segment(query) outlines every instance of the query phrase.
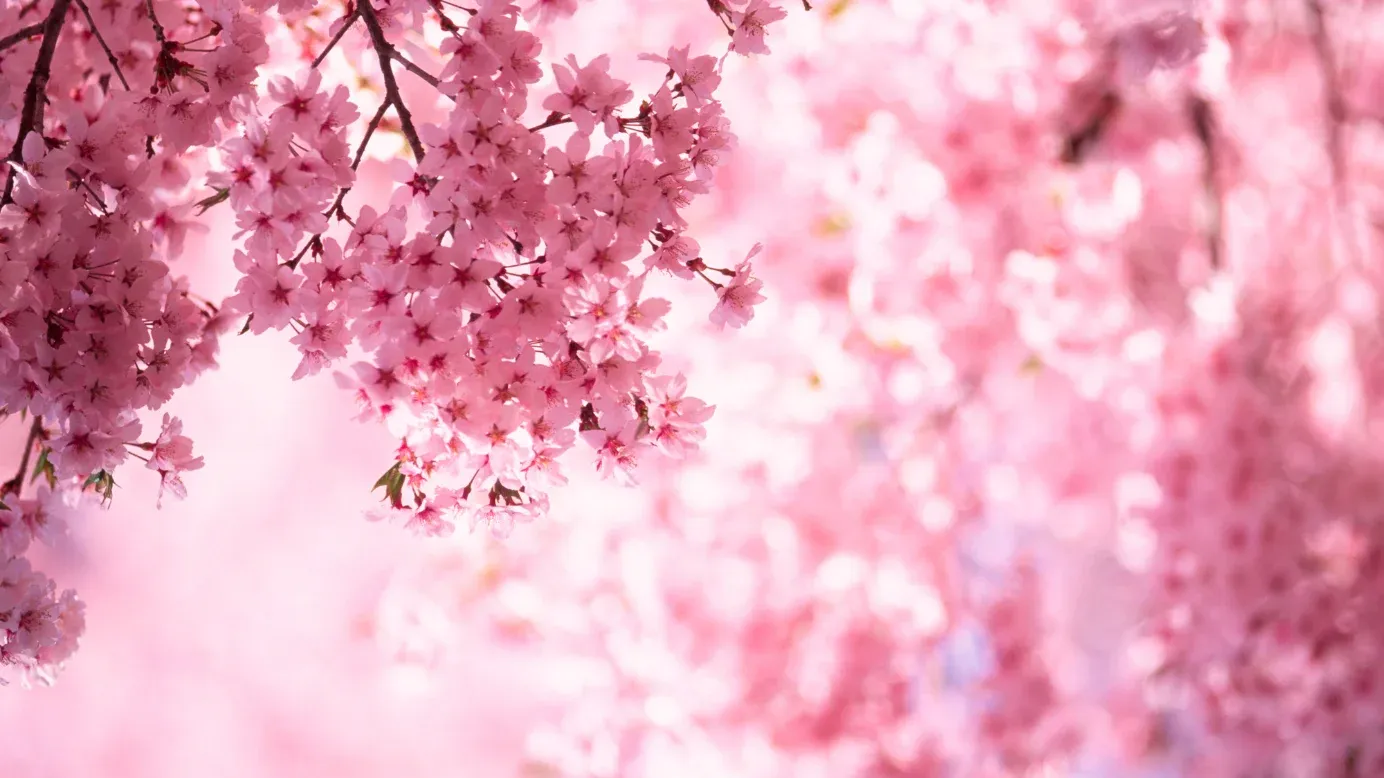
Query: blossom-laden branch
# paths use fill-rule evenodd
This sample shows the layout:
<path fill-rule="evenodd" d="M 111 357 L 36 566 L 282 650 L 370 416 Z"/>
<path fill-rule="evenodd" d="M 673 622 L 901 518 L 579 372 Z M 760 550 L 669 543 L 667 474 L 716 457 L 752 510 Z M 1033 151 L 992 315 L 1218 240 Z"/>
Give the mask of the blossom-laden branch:
<path fill-rule="evenodd" d="M 74 0 L 87 21 L 89 30 L 99 43 L 105 53 L 114 73 L 126 90 L 131 89 L 117 59 L 102 35 L 84 0 Z"/>
<path fill-rule="evenodd" d="M 733 138 L 713 92 L 720 78 L 716 56 L 669 51 L 665 83 L 623 114 L 634 93 L 609 73 L 610 60 L 552 62 L 559 88 L 541 101 L 548 118 L 524 120 L 529 86 L 541 80 L 540 44 L 506 0 L 481 0 L 459 25 L 439 2 L 429 4 L 445 31 L 436 75 L 403 56 L 384 31 L 396 29 L 398 8 L 355 2 L 318 52 L 271 52 L 266 32 L 293 12 L 294 0 L 241 9 L 234 2 L 194 8 L 145 0 L 33 0 L 19 14 L 44 14 L 0 38 L 0 51 L 21 50 L 31 70 L 5 69 L 17 95 L 0 214 L 0 398 L 8 415 L 33 415 L 19 479 L 8 482 L 0 522 L 93 492 L 110 501 L 119 467 L 134 459 L 159 475 L 161 494 L 183 495 L 182 474 L 202 467 L 177 419 L 167 416 L 151 441 L 142 418 L 215 363 L 219 339 L 232 319 L 244 317 L 247 332 L 290 328 L 304 358 L 295 379 L 321 370 L 358 348 L 368 358 L 343 379 L 377 418 L 405 405 L 439 422 L 407 433 L 391 464 L 387 503 L 414 527 L 434 534 L 458 520 L 496 529 L 543 515 L 550 492 L 563 482 L 559 459 L 580 440 L 597 450 L 600 472 L 629 481 L 643 455 L 683 456 L 698 444 L 709 411 L 671 383 L 645 339 L 661 327 L 668 303 L 643 293 L 650 274 L 723 275 L 707 305 L 720 325 L 743 326 L 762 297 L 748 261 L 717 269 L 704 261 L 681 213 L 709 184 Z M 19 668 L 25 680 L 51 675 L 80 634 L 80 603 L 48 594 L 32 619 L 0 606 L 0 668 Z M 232 261 L 242 275 L 235 294 L 221 306 L 194 295 L 173 269 L 197 215 L 226 202 L 240 226 Z M 353 150 L 345 135 L 361 116 L 350 95 L 359 78 L 337 83 L 327 60 L 358 22 L 363 24 L 384 85 Z M 390 111 L 412 157 L 394 162 L 398 186 L 347 209 L 344 199 Z M 777 12 L 754 0 L 737 15 L 736 51 L 752 51 Z M 448 99 L 412 112 L 397 81 L 404 69 Z M 260 93 L 261 69 L 275 55 L 297 56 L 306 76 L 270 79 Z M 0 535 L 1 563 L 20 567 L 27 534 Z M 207 164 L 214 193 L 188 198 L 186 172 Z M 574 129 L 569 139 L 549 149 L 540 131 L 561 125 Z M 27 635 L 29 624 L 48 624 L 50 640 Z M 34 472 L 43 478 L 36 495 L 22 488 Z M 81 34 L 62 35 L 69 15 Z"/>
<path fill-rule="evenodd" d="M 415 66 L 387 39 L 378 9 L 357 5 L 386 86 L 352 155 L 344 150 L 344 129 L 356 115 L 341 88 L 329 93 L 316 71 L 294 82 L 279 78 L 268 87 L 276 105 L 263 126 L 242 138 L 212 183 L 237 212 L 247 240 L 236 261 L 244 276 L 227 307 L 245 317 L 244 333 L 290 328 L 303 356 L 295 379 L 319 372 L 359 344 L 370 357 L 339 379 L 355 389 L 369 417 L 400 407 L 442 423 L 410 433 L 380 482 L 388 510 L 421 531 L 441 534 L 460 521 L 502 529 L 544 514 L 550 489 L 563 482 L 557 459 L 581 439 L 598 451 L 600 472 L 630 481 L 641 458 L 657 452 L 681 457 L 700 440 L 704 413 L 659 412 L 648 399 L 661 380 L 645 336 L 659 328 L 668 303 L 643 297 L 644 282 L 655 271 L 708 281 L 715 294 L 711 320 L 721 326 L 744 326 L 763 297 L 748 258 L 731 268 L 714 267 L 701 257 L 679 212 L 706 188 L 730 137 L 713 91 L 720 80 L 717 59 L 678 50 L 654 59 L 667 68 L 663 85 L 625 114 L 634 93 L 609 74 L 609 58 L 553 65 L 558 89 L 540 102 L 548 117 L 536 123 L 522 121 L 530 84 L 540 79 L 538 38 L 518 28 L 516 8 L 498 0 L 486 0 L 442 42 L 443 70 L 435 76 Z M 394 162 L 396 187 L 387 207 L 345 208 L 344 201 L 370 142 L 392 108 L 415 162 Z M 417 123 L 397 87 L 395 63 L 432 85 L 454 105 L 439 123 Z M 475 395 L 476 388 L 426 389 L 427 383 L 469 374 L 500 382 L 494 396 Z M 563 148 L 545 149 L 541 131 L 564 124 L 574 131 Z M 299 183 L 292 189 L 259 184 L 291 176 Z M 592 148 L 603 134 L 604 153 Z"/>
<path fill-rule="evenodd" d="M 1320 0 L 1305 0 L 1309 21 L 1312 49 L 1317 60 L 1321 74 L 1323 96 L 1326 108 L 1326 143 L 1334 187 L 1339 195 L 1344 182 L 1346 162 L 1342 132 L 1347 116 L 1346 102 L 1340 83 L 1340 77 L 1328 21 Z"/>
<path fill-rule="evenodd" d="M 62 30 L 65 16 L 71 0 L 56 0 L 42 26 L 42 39 L 37 57 L 24 93 L 24 98 L 15 143 L 6 159 L 7 163 L 16 163 L 23 159 L 23 145 L 30 132 L 41 131 L 47 90 L 53 59 Z M 0 197 L 0 210 L 12 202 L 16 176 L 14 172 L 5 171 L 8 175 L 4 190 Z"/>
<path fill-rule="evenodd" d="M 23 447 L 19 466 L 15 475 L 10 479 L 0 486 L 0 502 L 12 495 L 17 497 L 21 495 L 25 480 L 28 474 L 31 457 L 36 445 L 40 444 L 43 439 L 42 417 L 35 417 L 32 422 Z"/>
<path fill-rule="evenodd" d="M 0 52 L 1 52 L 36 35 L 40 34 L 44 28 L 44 24 L 40 22 L 29 25 L 18 30 L 10 34 L 0 38 Z"/>
<path fill-rule="evenodd" d="M 334 48 L 351 28 L 360 16 L 360 12 L 357 9 L 353 8 L 342 21 L 340 27 L 323 49 L 316 57 L 310 65 L 314 68 L 318 68 Z"/>
<path fill-rule="evenodd" d="M 37 31 L 31 25 L 3 39 L 6 47 L 40 36 L 28 72 L 7 68 L 13 94 L 23 93 L 23 103 L 12 107 L 14 142 L 6 157 L 6 185 L 0 200 L 0 245 L 4 245 L 0 290 L 0 401 L 7 417 L 32 415 L 18 473 L 0 488 L 0 622 L 0 683 L 16 675 L 23 681 L 48 680 L 75 647 L 81 629 L 81 605 L 71 591 L 57 597 L 53 583 L 32 570 L 23 556 L 31 538 L 52 540 L 52 511 L 95 492 L 108 503 L 116 486 L 115 468 L 132 458 L 154 463 L 164 488 L 180 493 L 180 473 L 200 464 L 189 456 L 143 457 L 166 441 L 140 442 L 140 412 L 165 404 L 177 390 L 215 363 L 217 343 L 226 321 L 218 306 L 189 293 L 187 282 L 171 273 L 167 261 L 181 253 L 184 237 L 193 226 L 184 205 L 183 154 L 206 150 L 218 137 L 217 122 L 234 121 L 232 104 L 252 93 L 256 67 L 265 60 L 259 22 L 243 14 L 224 14 L 216 21 L 190 14 L 165 27 L 146 0 L 123 0 L 125 13 L 109 13 L 109 24 L 129 26 L 103 30 L 84 0 L 52 0 Z M 82 29 L 82 35 L 63 35 L 69 15 Z M 108 91 L 112 80 L 127 88 L 118 97 Z M 41 479 L 37 492 L 30 495 L 24 487 Z"/>
<path fill-rule="evenodd" d="M 416 161 L 421 161 L 425 153 L 410 112 L 399 90 L 393 71 L 394 47 L 387 40 L 370 0 L 358 0 L 357 10 L 368 31 L 371 42 L 377 56 L 385 87 L 385 104 L 392 105 L 401 124 L 401 130 L 407 140 Z"/>

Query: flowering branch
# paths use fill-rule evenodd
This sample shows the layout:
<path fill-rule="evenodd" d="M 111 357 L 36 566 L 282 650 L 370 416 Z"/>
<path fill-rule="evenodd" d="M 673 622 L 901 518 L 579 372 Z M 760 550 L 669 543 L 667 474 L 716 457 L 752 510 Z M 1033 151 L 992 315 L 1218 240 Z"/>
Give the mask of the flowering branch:
<path fill-rule="evenodd" d="M 1339 75 L 1330 33 L 1321 0 L 1305 0 L 1311 27 L 1312 48 L 1320 66 L 1327 113 L 1327 147 L 1334 186 L 1339 190 L 1344 178 L 1345 164 L 1345 154 L 1342 136 L 1342 125 L 1346 117 L 1346 106 L 1339 80 Z"/>
<path fill-rule="evenodd" d="M 84 0 L 74 0 L 86 19 L 90 30 L 104 52 L 116 76 L 120 81 L 123 87 L 128 91 L 130 87 L 121 69 L 117 59 L 102 35 Z"/>
<path fill-rule="evenodd" d="M 316 68 L 321 64 L 337 44 L 353 26 L 355 22 L 359 17 L 360 13 L 358 9 L 353 9 L 345 18 L 341 27 L 324 48 L 311 63 L 311 67 Z"/>
<path fill-rule="evenodd" d="M 10 162 L 16 162 L 22 159 L 24 141 L 30 131 L 41 131 L 47 83 L 50 77 L 50 69 L 70 0 L 56 0 L 42 26 L 43 39 L 25 93 L 15 144 L 6 159 Z M 0 209 L 12 201 L 16 175 L 10 173 L 3 193 L 0 197 Z"/>
<path fill-rule="evenodd" d="M 5 50 L 38 34 L 42 31 L 44 25 L 41 21 L 23 28 L 0 39 L 0 52 Z"/>
<path fill-rule="evenodd" d="M 1215 143 L 1215 117 L 1209 102 L 1201 95 L 1192 95 L 1189 106 L 1189 112 L 1195 135 L 1202 149 L 1203 161 L 1202 185 L 1208 210 L 1207 240 L 1211 267 L 1217 269 L 1221 268 L 1223 239 L 1223 208 L 1217 172 L 1218 165 Z"/>
<path fill-rule="evenodd" d="M 35 417 L 32 423 L 24 445 L 21 459 L 16 475 L 0 486 L 0 501 L 12 494 L 18 497 L 22 492 L 23 486 L 27 475 L 31 455 L 36 443 L 42 439 L 43 431 L 41 417 Z"/>
<path fill-rule="evenodd" d="M 394 48 L 387 40 L 373 8 L 369 0 L 359 0 L 358 11 L 369 32 L 371 41 L 378 58 L 385 86 L 385 105 L 393 105 L 399 118 L 402 131 L 406 138 L 417 162 L 424 158 L 424 150 L 413 122 L 411 114 L 404 102 L 395 79 L 391 62 L 393 58 Z"/>
<path fill-rule="evenodd" d="M 435 88 L 440 87 L 440 80 L 405 57 L 396 48 L 392 50 L 392 57 L 407 69 L 408 71 Z M 448 95 L 449 98 L 455 101 L 455 97 Z"/>
<path fill-rule="evenodd" d="M 157 17 L 154 6 L 153 0 L 145 0 L 147 15 L 153 27 L 157 39 L 162 50 L 167 41 L 164 29 Z"/>

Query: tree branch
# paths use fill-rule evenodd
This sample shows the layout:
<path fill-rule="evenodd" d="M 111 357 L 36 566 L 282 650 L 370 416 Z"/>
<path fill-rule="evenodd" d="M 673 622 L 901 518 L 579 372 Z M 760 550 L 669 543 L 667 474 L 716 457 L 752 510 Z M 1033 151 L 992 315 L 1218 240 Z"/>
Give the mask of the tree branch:
<path fill-rule="evenodd" d="M 38 22 L 23 28 L 15 32 L 0 39 L 0 52 L 8 48 L 26 40 L 31 37 L 38 34 L 43 28 L 43 22 Z"/>
<path fill-rule="evenodd" d="M 0 486 L 0 500 L 12 494 L 17 497 L 21 495 L 34 445 L 42 437 L 42 421 L 41 417 L 36 416 L 32 422 L 28 436 L 25 442 L 20 464 L 15 476 Z"/>
<path fill-rule="evenodd" d="M 381 105 L 370 121 L 354 156 L 352 169 L 357 170 L 363 158 L 367 145 L 381 122 L 391 103 L 386 99 Z M 294 271 L 309 249 L 319 244 L 324 233 L 317 233 L 310 238 L 292 259 L 287 261 L 282 265 Z M 345 186 L 340 189 L 334 200 L 324 214 L 329 219 L 344 204 L 344 199 L 351 190 L 352 186 Z"/>
<path fill-rule="evenodd" d="M 353 26 L 360 15 L 358 10 L 353 9 L 350 14 L 346 17 L 344 23 L 341 28 L 333 37 L 326 46 L 313 61 L 311 67 L 316 68 L 320 65 L 336 45 Z"/>
<path fill-rule="evenodd" d="M 400 120 L 401 128 L 417 161 L 424 159 L 424 150 L 412 120 L 412 117 L 401 96 L 393 71 L 391 61 L 394 55 L 394 48 L 387 40 L 374 10 L 368 0 L 359 0 L 358 11 L 369 31 L 371 40 L 379 61 L 386 90 L 385 103 L 393 105 Z"/>
<path fill-rule="evenodd" d="M 153 26 L 157 39 L 162 46 L 167 42 L 164 30 L 157 18 L 152 0 L 146 0 L 146 7 L 148 16 Z"/>
<path fill-rule="evenodd" d="M 563 124 L 570 123 L 572 120 L 570 116 L 553 110 L 543 122 L 532 127 L 526 128 L 531 132 L 536 132 L 551 127 Z"/>
<path fill-rule="evenodd" d="M 393 52 L 394 59 L 400 63 L 408 71 L 435 88 L 440 88 L 440 83 L 439 79 L 406 58 L 396 49 Z M 454 102 L 456 97 L 449 96 Z"/>
<path fill-rule="evenodd" d="M 117 59 L 101 34 L 87 6 L 83 0 L 74 0 L 84 15 L 91 31 L 105 53 L 117 77 L 126 90 L 130 91 L 130 87 L 119 65 Z"/>
<path fill-rule="evenodd" d="M 352 165 L 352 170 L 357 170 L 360 164 L 369 141 L 381 122 L 386 111 L 390 104 L 387 100 L 382 103 L 368 125 L 365 133 L 354 157 Z M 349 190 L 349 186 L 342 192 Z"/>
<path fill-rule="evenodd" d="M 30 131 L 41 131 L 46 97 L 46 88 L 50 75 L 51 66 L 68 8 L 71 0 L 56 0 L 42 26 L 43 37 L 40 48 L 25 95 L 15 143 L 6 161 L 22 160 L 23 144 Z M 16 176 L 11 171 L 0 199 L 0 208 L 12 201 L 14 183 Z"/>
<path fill-rule="evenodd" d="M 1346 115 L 1345 103 L 1339 81 L 1339 75 L 1335 60 L 1334 51 L 1323 8 L 1320 0 L 1306 0 L 1311 29 L 1312 45 L 1322 72 L 1323 89 L 1327 113 L 1327 150 L 1330 160 L 1334 187 L 1338 189 L 1344 181 L 1345 163 L 1344 145 L 1342 138 L 1342 125 Z"/>
<path fill-rule="evenodd" d="M 1215 144 L 1215 117 L 1209 102 L 1200 95 L 1194 95 L 1190 100 L 1189 111 L 1194 131 L 1202 147 L 1204 161 L 1202 183 L 1208 209 L 1207 239 L 1210 265 L 1214 269 L 1220 269 L 1222 264 L 1223 244 L 1223 209 L 1217 173 L 1218 165 Z"/>

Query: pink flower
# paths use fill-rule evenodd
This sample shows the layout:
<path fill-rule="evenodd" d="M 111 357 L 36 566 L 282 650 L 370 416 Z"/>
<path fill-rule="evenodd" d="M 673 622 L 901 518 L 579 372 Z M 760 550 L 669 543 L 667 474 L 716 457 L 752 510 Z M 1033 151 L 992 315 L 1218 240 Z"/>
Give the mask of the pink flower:
<path fill-rule="evenodd" d="M 760 53 L 768 54 L 769 50 L 764 41 L 766 28 L 769 24 L 787 17 L 786 12 L 765 0 L 751 0 L 743 11 L 730 11 L 728 16 L 734 29 L 730 50 L 745 55 Z"/>
<path fill-rule="evenodd" d="M 159 436 L 153 444 L 148 444 L 150 455 L 146 467 L 159 473 L 161 481 L 160 499 L 165 488 L 179 499 L 186 499 L 186 488 L 181 479 L 181 473 L 202 469 L 204 462 L 203 458 L 192 456 L 192 440 L 182 434 L 182 420 L 164 413 Z"/>
<path fill-rule="evenodd" d="M 1154 70 L 1160 68 L 1171 69 L 1184 66 L 1202 53 L 1205 48 L 1205 34 L 1199 20 L 1189 12 L 1181 10 L 1167 10 L 1162 12 L 1121 22 L 1112 40 L 1113 47 L 1121 80 L 1129 83 L 1144 79 Z"/>
<path fill-rule="evenodd" d="M 751 276 L 752 268 L 749 261 L 762 250 L 762 245 L 756 244 L 743 262 L 738 265 L 730 281 L 717 288 L 718 302 L 710 316 L 711 321 L 719 327 L 742 327 L 753 318 L 753 306 L 767 299 L 759 292 L 763 283 Z"/>

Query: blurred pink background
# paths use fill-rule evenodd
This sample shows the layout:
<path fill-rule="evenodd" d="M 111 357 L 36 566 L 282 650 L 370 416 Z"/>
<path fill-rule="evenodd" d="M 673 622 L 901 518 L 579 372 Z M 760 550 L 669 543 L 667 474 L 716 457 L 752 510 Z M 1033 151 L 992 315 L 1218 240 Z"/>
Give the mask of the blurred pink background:
<path fill-rule="evenodd" d="M 88 606 L 88 625 L 79 654 L 51 689 L 0 689 L 0 775 L 45 778 L 49 776 L 407 776 L 514 775 L 532 695 L 525 694 L 521 657 L 492 650 L 481 632 L 461 643 L 428 686 L 408 682 L 377 638 L 373 620 L 390 577 L 419 563 L 429 544 L 396 527 L 368 523 L 362 513 L 374 501 L 367 492 L 396 446 L 382 427 L 353 422 L 350 400 L 326 375 L 297 383 L 287 380 L 299 358 L 284 336 L 246 336 L 224 338 L 220 369 L 205 376 L 166 409 L 182 417 L 208 467 L 188 477 L 189 498 L 155 509 L 157 475 L 124 467 L 112 507 L 71 518 L 70 542 L 55 553 L 37 549 L 34 560 L 65 588 L 76 588 Z M 232 267 L 184 262 L 199 290 L 230 289 Z M 210 234 L 189 238 L 188 258 L 219 257 L 232 231 L 218 222 Z M 3 428 L 3 450 L 17 451 L 23 425 L 14 420 Z"/>

